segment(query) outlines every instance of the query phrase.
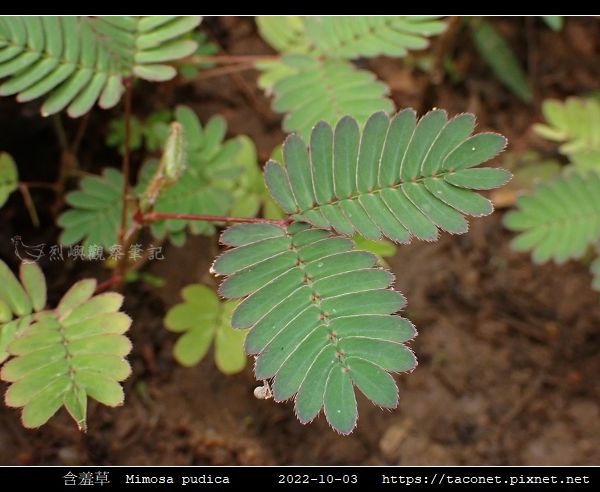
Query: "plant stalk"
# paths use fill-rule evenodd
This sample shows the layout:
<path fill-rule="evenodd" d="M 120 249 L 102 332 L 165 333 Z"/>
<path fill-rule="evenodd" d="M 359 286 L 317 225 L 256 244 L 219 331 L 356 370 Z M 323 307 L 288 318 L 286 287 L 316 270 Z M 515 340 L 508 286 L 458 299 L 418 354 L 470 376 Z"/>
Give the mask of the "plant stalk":
<path fill-rule="evenodd" d="M 141 214 L 137 217 L 135 219 L 140 222 L 154 222 L 154 221 L 171 219 L 180 220 L 192 220 L 212 222 L 239 223 L 267 223 L 284 226 L 290 223 L 292 219 L 268 219 L 256 217 L 232 217 L 226 216 L 204 215 L 173 213 L 150 212 L 145 214 Z"/>

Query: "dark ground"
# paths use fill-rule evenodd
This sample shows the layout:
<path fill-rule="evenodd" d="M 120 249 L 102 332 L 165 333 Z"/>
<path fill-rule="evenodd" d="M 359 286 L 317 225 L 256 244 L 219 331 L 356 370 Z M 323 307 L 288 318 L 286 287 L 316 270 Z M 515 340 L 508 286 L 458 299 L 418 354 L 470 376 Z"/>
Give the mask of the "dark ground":
<path fill-rule="evenodd" d="M 359 399 L 359 426 L 350 437 L 337 436 L 322 419 L 306 427 L 296 422 L 291 405 L 256 400 L 251 394 L 255 384 L 250 366 L 239 376 L 227 377 L 219 373 L 210 357 L 191 370 L 176 366 L 170 354 L 175 338 L 162 327 L 163 312 L 178 300 L 178 289 L 191 282 L 214 282 L 207 273 L 214 249 L 214 239 L 190 238 L 184 248 L 168 247 L 165 261 L 151 264 L 150 271 L 168 278 L 168 288 L 160 289 L 131 285 L 127 287 L 125 309 L 133 318 L 133 375 L 126 383 L 126 405 L 116 410 L 90 404 L 88 434 L 80 434 L 64 411 L 37 432 L 22 429 L 17 412 L 0 405 L 0 464 L 246 464 L 412 464 L 579 465 L 600 463 L 600 390 L 597 380 L 600 369 L 600 298 L 591 288 L 587 267 L 580 264 L 534 266 L 527 257 L 509 250 L 510 235 L 501 225 L 502 210 L 492 216 L 474 221 L 467 236 L 443 236 L 439 243 L 403 245 L 389 262 L 397 278 L 396 287 L 408 297 L 407 315 L 420 331 L 412 346 L 420 361 L 414 373 L 398 377 L 402 397 L 397 411 L 383 411 Z M 374 60 L 368 65 L 391 86 L 397 107 L 413 106 L 421 112 L 435 105 L 453 113 L 471 111 L 478 115 L 480 129 L 492 129 L 508 136 L 512 152 L 532 147 L 551 153 L 555 148 L 538 140 L 529 129 L 539 119 L 539 100 L 585 93 L 599 88 L 600 22 L 596 19 L 569 19 L 563 32 L 555 34 L 534 19 L 494 20 L 526 63 L 536 90 L 536 104 L 524 105 L 498 83 L 461 32 L 434 43 L 434 54 L 444 42 L 458 69 L 468 75 L 463 82 L 434 84 L 428 75 L 393 60 Z M 191 85 L 140 86 L 133 108 L 165 107 L 181 102 L 194 106 L 203 119 L 220 111 L 228 121 L 231 135 L 246 133 L 256 142 L 262 161 L 282 138 L 278 119 L 254 84 L 255 74 L 247 71 L 243 76 L 201 80 Z M 50 123 L 37 117 L 35 106 L 22 106 L 0 99 L 0 146 L 14 154 L 26 179 L 52 179 L 58 154 Z M 18 231 L 34 242 L 55 242 L 58 232 L 45 209 L 41 210 L 43 229 L 33 230 L 17 196 L 2 210 L 0 254 L 14 264 L 9 238 Z M 230 54 L 268 53 L 249 19 L 209 19 L 205 26 Z M 108 114 L 96 109 L 91 116 L 82 147 L 82 162 L 117 166 L 118 157 L 102 148 Z M 79 264 L 45 265 L 54 302 L 76 278 L 92 275 L 107 276 L 103 270 Z M 50 200 L 42 191 L 33 196 L 38 201 Z M 12 124 L 16 118 L 27 118 L 27 124 Z"/>

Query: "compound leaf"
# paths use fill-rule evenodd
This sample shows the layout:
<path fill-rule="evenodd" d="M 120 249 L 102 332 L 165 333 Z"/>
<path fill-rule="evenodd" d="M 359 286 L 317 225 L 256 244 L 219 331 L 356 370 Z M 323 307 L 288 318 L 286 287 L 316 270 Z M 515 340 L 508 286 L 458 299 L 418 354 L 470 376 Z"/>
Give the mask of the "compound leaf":
<path fill-rule="evenodd" d="M 397 390 L 388 372 L 410 371 L 416 364 L 414 354 L 403 344 L 416 334 L 409 321 L 395 314 L 405 306 L 404 296 L 390 289 L 394 276 L 386 270 L 376 267 L 377 258 L 370 253 L 354 250 L 352 241 L 296 221 L 287 227 L 270 224 L 246 224 L 234 226 L 225 231 L 221 239 L 224 244 L 235 246 L 215 261 L 212 271 L 227 277 L 220 286 L 220 293 L 226 297 L 243 298 L 232 314 L 232 326 L 239 329 L 250 328 L 245 343 L 246 353 L 256 356 L 255 373 L 258 380 L 273 379 L 273 393 L 276 400 L 281 401 L 295 397 L 295 410 L 302 423 L 310 421 L 324 408 L 327 420 L 336 431 L 347 435 L 353 430 L 357 417 L 354 384 L 377 405 L 395 407 L 397 402 Z"/>
<path fill-rule="evenodd" d="M 179 106 L 175 112 L 176 119 L 183 129 L 185 140 L 182 153 L 185 157 L 185 167 L 175 183 L 158 194 L 151 207 L 154 211 L 164 213 L 178 213 L 204 215 L 228 215 L 245 195 L 249 185 L 246 173 L 249 167 L 248 158 L 248 150 L 244 143 L 244 137 L 225 140 L 226 126 L 225 120 L 219 116 L 211 118 L 203 128 L 196 114 L 189 107 Z M 204 221 L 162 220 L 151 223 L 151 233 L 158 238 L 169 237 L 172 242 L 181 246 L 185 240 L 185 231 L 187 227 L 192 234 L 212 234 L 215 230 L 214 225 Z M 140 172 L 137 189 L 141 196 L 145 193 L 160 164 L 155 160 L 150 160 L 145 163 Z M 251 212 L 258 212 L 255 207 Z"/>
<path fill-rule="evenodd" d="M 448 120 L 445 111 L 433 110 L 417 121 L 413 110 L 403 110 L 390 120 L 383 112 L 373 114 L 365 124 L 362 134 L 356 121 L 348 116 L 341 119 L 333 130 L 326 122 L 320 122 L 313 128 L 308 150 L 299 136 L 291 135 L 283 145 L 284 167 L 272 159 L 265 167 L 265 182 L 275 201 L 296 220 L 308 222 L 317 227 L 333 228 L 341 234 L 350 235 L 357 233 L 371 240 L 379 240 L 383 236 L 399 243 L 409 242 L 411 237 L 427 240 L 435 240 L 438 228 L 453 233 L 466 233 L 467 223 L 463 215 L 481 216 L 490 214 L 494 209 L 489 201 L 470 190 L 487 189 L 502 185 L 511 177 L 509 172 L 491 168 L 471 169 L 497 155 L 505 146 L 506 138 L 494 133 L 482 133 L 471 136 L 475 118 L 469 114 L 462 114 Z"/>
<path fill-rule="evenodd" d="M 533 259 L 537 264 L 551 259 L 560 264 L 570 259 L 582 258 L 589 246 L 596 242 L 600 236 L 600 178 L 596 172 L 590 172 L 585 175 L 575 173 L 540 185 L 529 194 L 519 197 L 516 208 L 505 215 L 504 222 L 506 227 L 519 233 L 512 243 L 513 248 L 519 251 L 531 251 Z"/>
<path fill-rule="evenodd" d="M 131 319 L 119 311 L 123 298 L 118 293 L 107 293 L 94 296 L 95 280 L 83 280 L 73 285 L 54 310 L 43 310 L 46 302 L 46 284 L 43 274 L 36 264 L 22 264 L 20 274 L 24 290 L 4 263 L 0 261 L 2 275 L 0 304 L 4 305 L 4 289 L 10 289 L 13 297 L 8 298 L 12 306 L 21 305 L 22 299 L 14 305 L 15 297 L 28 297 L 31 302 L 24 311 L 29 313 L 7 322 L 0 324 L 0 361 L 12 356 L 2 367 L 0 378 L 10 384 L 5 396 L 7 406 L 22 408 L 22 423 L 27 428 L 40 427 L 64 405 L 81 430 L 86 430 L 87 398 L 91 397 L 108 406 L 122 405 L 124 395 L 119 382 L 127 378 L 132 370 L 124 357 L 131 351 L 131 343 L 124 335 L 131 323 Z"/>
<path fill-rule="evenodd" d="M 33 17 L 0 17 L 0 78 L 8 78 L 0 87 L 0 95 L 17 95 L 17 99 L 23 102 L 45 96 L 46 100 L 41 109 L 43 115 L 53 114 L 66 108 L 70 116 L 77 117 L 87 113 L 97 101 L 102 108 L 110 108 L 117 104 L 124 90 L 124 79 L 134 76 L 151 81 L 169 80 L 176 75 L 176 70 L 169 63 L 192 54 L 196 49 L 197 43 L 187 38 L 199 24 L 202 18 L 197 16 L 165 18 L 165 22 L 159 23 L 152 17 L 99 16 L 95 17 L 59 17 L 53 16 Z"/>
<path fill-rule="evenodd" d="M 122 205 L 123 175 L 117 169 L 105 168 L 102 176 L 84 177 L 80 182 L 80 190 L 71 192 L 66 195 L 66 201 L 72 208 L 62 213 L 57 222 L 63 229 L 60 239 L 61 244 L 70 245 L 83 241 L 83 250 L 88 251 L 98 246 L 108 249 L 117 243 L 117 236 L 121 215 Z"/>

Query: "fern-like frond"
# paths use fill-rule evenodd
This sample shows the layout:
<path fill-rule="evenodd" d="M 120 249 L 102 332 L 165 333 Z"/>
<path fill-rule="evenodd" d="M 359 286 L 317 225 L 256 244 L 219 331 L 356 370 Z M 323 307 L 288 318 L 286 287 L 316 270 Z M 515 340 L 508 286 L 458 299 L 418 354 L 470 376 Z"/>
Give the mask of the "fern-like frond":
<path fill-rule="evenodd" d="M 6 202 L 11 193 L 18 188 L 18 171 L 14 161 L 10 155 L 4 152 L 0 152 L 0 207 L 2 207 Z"/>
<path fill-rule="evenodd" d="M 71 192 L 66 195 L 66 201 L 72 208 L 64 212 L 59 218 L 57 222 L 63 229 L 60 239 L 61 244 L 72 245 L 82 241 L 84 250 L 89 253 L 90 248 L 98 246 L 108 249 L 117 243 L 117 236 L 122 207 L 123 174 L 119 171 L 111 168 L 105 168 L 102 176 L 86 177 L 80 180 L 80 190 Z"/>
<path fill-rule="evenodd" d="M 54 310 L 46 309 L 46 283 L 43 273 L 35 263 L 21 265 L 20 283 L 5 264 L 0 262 L 0 362 L 10 355 L 12 358 L 3 365 L 0 375 L 2 380 L 11 383 L 4 397 L 8 406 L 22 408 L 23 426 L 31 428 L 41 426 L 64 405 L 82 430 L 86 429 L 87 398 L 91 397 L 108 406 L 117 406 L 123 402 L 123 391 L 119 382 L 130 375 L 130 366 L 124 358 L 132 348 L 129 340 L 123 335 L 130 326 L 131 319 L 119 311 L 124 297 L 116 293 L 107 293 L 93 296 L 97 281 L 89 279 L 77 282 L 63 297 Z"/>
<path fill-rule="evenodd" d="M 493 168 L 472 169 L 477 165 L 492 158 L 504 148 L 507 139 L 495 133 L 472 134 L 475 118 L 470 114 L 462 114 L 448 120 L 445 111 L 433 110 L 418 120 L 413 110 L 403 110 L 391 119 L 383 112 L 373 114 L 366 123 L 362 133 L 356 120 L 350 117 L 343 117 L 334 129 L 325 122 L 318 123 L 312 131 L 309 149 L 298 135 L 292 135 L 286 140 L 283 150 L 285 166 L 271 160 L 265 166 L 265 180 L 271 193 L 279 205 L 296 220 L 309 222 L 317 227 L 332 228 L 341 234 L 350 235 L 356 232 L 369 239 L 377 240 L 385 236 L 396 242 L 405 243 L 412 237 L 430 241 L 437 239 L 438 228 L 453 233 L 465 233 L 469 225 L 463 215 L 482 216 L 491 213 L 493 209 L 491 202 L 470 190 L 488 189 L 500 186 L 510 178 L 510 172 Z"/>
<path fill-rule="evenodd" d="M 433 16 L 342 16 L 318 17 L 305 17 L 305 31 L 307 37 L 315 48 L 316 52 L 332 58 L 340 58 L 353 59 L 361 57 L 374 57 L 380 55 L 395 57 L 404 56 L 410 50 L 416 50 L 426 48 L 429 43 L 427 38 L 442 33 L 446 28 L 446 23 Z"/>
<path fill-rule="evenodd" d="M 520 233 L 512 242 L 513 248 L 519 251 L 532 251 L 532 258 L 537 264 L 551 259 L 560 264 L 570 259 L 582 258 L 588 247 L 600 238 L 600 176 L 593 171 L 583 175 L 575 173 L 538 186 L 532 193 L 518 198 L 516 208 L 505 215 L 504 220 L 505 227 Z"/>
<path fill-rule="evenodd" d="M 583 99 L 572 97 L 564 101 L 546 100 L 541 107 L 547 124 L 534 124 L 534 131 L 546 139 L 562 143 L 559 149 L 561 153 L 569 157 L 572 162 L 581 171 L 600 168 L 600 102 L 594 99 Z"/>
<path fill-rule="evenodd" d="M 307 57 L 298 56 L 285 58 L 286 63 L 296 68 L 298 72 L 279 80 L 273 87 L 275 98 L 272 106 L 275 111 L 287 113 L 283 121 L 283 129 L 289 132 L 297 132 L 307 139 L 315 122 L 322 120 L 332 124 L 345 114 L 350 114 L 362 123 L 374 112 L 380 110 L 390 112 L 393 108 L 393 104 L 386 96 L 388 90 L 385 84 L 377 81 L 372 73 L 356 69 L 350 62 L 328 60 L 322 61 Z"/>
<path fill-rule="evenodd" d="M 176 360 L 184 366 L 193 366 L 205 357 L 214 340 L 215 363 L 221 372 L 225 374 L 234 374 L 239 372 L 246 366 L 246 356 L 242 347 L 247 332 L 233 329 L 231 325 L 232 312 L 238 303 L 231 301 L 220 302 L 214 291 L 202 284 L 195 284 L 185 287 L 182 291 L 183 302 L 171 308 L 165 316 L 165 325 L 171 331 L 182 334 L 175 344 L 173 351 Z"/>
<path fill-rule="evenodd" d="M 276 401 L 283 401 L 295 397 L 295 412 L 302 423 L 315 419 L 323 407 L 328 422 L 338 432 L 346 434 L 353 430 L 358 416 L 353 386 L 357 386 L 372 402 L 383 407 L 395 408 L 398 398 L 397 388 L 389 372 L 412 371 L 416 363 L 413 353 L 403 344 L 415 335 L 413 324 L 396 314 L 405 304 L 404 296 L 390 289 L 394 276 L 386 270 L 376 267 L 376 255 L 353 249 L 353 242 L 349 239 L 332 236 L 328 231 L 312 228 L 307 224 L 297 222 L 285 227 L 269 224 L 245 224 L 232 227 L 223 233 L 221 242 L 232 247 L 215 261 L 212 271 L 227 277 L 220 286 L 219 293 L 228 298 L 244 298 L 232 315 L 232 323 L 235 328 L 250 328 L 245 344 L 247 353 L 256 356 L 255 373 L 258 380 L 274 379 L 273 394 Z"/>
<path fill-rule="evenodd" d="M 148 17 L 128 17 L 124 16 L 102 17 L 33 16 L 29 17 L 0 17 L 0 78 L 9 77 L 0 87 L 0 95 L 17 95 L 17 99 L 23 102 L 46 96 L 42 109 L 42 115 L 54 114 L 68 107 L 68 114 L 74 118 L 87 113 L 97 101 L 102 108 L 110 108 L 117 104 L 124 89 L 124 79 L 135 76 L 146 80 L 159 81 L 171 79 L 176 75 L 175 69 L 168 63 L 191 54 L 196 48 L 196 43 L 188 38 L 188 34 L 200 23 L 201 17 L 152 16 Z"/>

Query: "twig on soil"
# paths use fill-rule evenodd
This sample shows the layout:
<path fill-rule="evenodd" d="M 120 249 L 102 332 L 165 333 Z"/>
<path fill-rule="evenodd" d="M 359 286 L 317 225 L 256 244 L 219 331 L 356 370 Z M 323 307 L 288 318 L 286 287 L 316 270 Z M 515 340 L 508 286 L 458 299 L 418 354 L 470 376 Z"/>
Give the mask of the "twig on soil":
<path fill-rule="evenodd" d="M 28 186 L 24 183 L 19 183 L 19 192 L 20 190 L 25 205 L 29 214 L 32 223 L 37 229 L 40 225 L 39 217 L 36 210 L 35 205 L 29 192 Z"/>
<path fill-rule="evenodd" d="M 195 76 L 195 80 L 204 80 L 216 77 L 222 76 L 247 70 L 254 68 L 254 65 L 250 63 L 241 63 L 222 67 L 218 67 L 213 69 L 208 69 L 201 72 Z"/>
<path fill-rule="evenodd" d="M 522 394 L 521 398 L 518 399 L 500 421 L 496 427 L 496 431 L 494 435 L 494 440 L 499 440 L 507 427 L 527 406 L 534 398 L 538 392 L 545 380 L 544 374 L 539 374 L 530 384 Z"/>
<path fill-rule="evenodd" d="M 119 275 L 114 275 L 110 277 L 110 278 L 103 282 L 97 285 L 95 292 L 97 294 L 109 289 L 112 287 L 120 284 L 123 278 Z"/>
<path fill-rule="evenodd" d="M 131 79 L 127 79 L 124 81 L 125 89 L 125 109 L 124 118 L 125 122 L 124 149 L 122 163 L 123 185 L 121 218 L 119 227 L 118 238 L 119 243 L 122 247 L 124 242 L 125 228 L 127 216 L 127 203 L 129 188 L 130 160 L 130 147 L 131 125 L 131 114 L 132 110 L 131 105 L 131 98 L 132 94 Z"/>

